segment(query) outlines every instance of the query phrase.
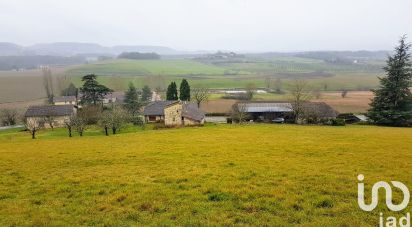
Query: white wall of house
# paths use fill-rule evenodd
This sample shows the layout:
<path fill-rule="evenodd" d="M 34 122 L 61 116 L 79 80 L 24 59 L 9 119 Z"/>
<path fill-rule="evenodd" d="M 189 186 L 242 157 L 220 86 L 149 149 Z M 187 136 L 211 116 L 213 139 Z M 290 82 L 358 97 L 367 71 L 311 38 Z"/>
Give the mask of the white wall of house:
<path fill-rule="evenodd" d="M 46 128 L 50 128 L 50 126 L 48 122 L 46 121 L 46 117 L 27 117 L 26 120 L 28 123 L 28 125 L 32 125 L 38 127 L 40 126 Z M 61 127 L 65 127 L 65 121 L 68 121 L 70 117 L 71 116 L 61 116 L 57 117 L 53 117 L 53 127 L 57 128 Z"/>
<path fill-rule="evenodd" d="M 63 101 L 59 102 L 54 102 L 54 105 L 74 105 L 77 103 L 74 101 Z"/>

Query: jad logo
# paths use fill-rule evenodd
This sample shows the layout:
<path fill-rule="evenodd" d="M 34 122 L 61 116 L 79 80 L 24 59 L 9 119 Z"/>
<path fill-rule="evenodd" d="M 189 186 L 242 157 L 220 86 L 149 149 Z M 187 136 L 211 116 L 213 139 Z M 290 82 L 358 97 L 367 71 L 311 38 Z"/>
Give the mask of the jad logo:
<path fill-rule="evenodd" d="M 402 191 L 403 195 L 403 199 L 401 203 L 397 204 L 393 204 L 392 199 L 392 188 L 390 184 L 384 181 L 380 181 L 374 184 L 372 188 L 372 195 L 370 204 L 365 204 L 364 192 L 365 194 L 363 179 L 364 181 L 364 175 L 360 174 L 358 177 L 358 204 L 361 209 L 369 212 L 373 210 L 377 207 L 379 199 L 378 193 L 381 188 L 385 190 L 386 201 L 386 205 L 389 210 L 397 212 L 405 209 L 408 205 L 410 198 L 410 193 L 407 187 L 402 183 L 398 181 L 391 181 L 392 185 Z M 404 227 L 410 227 L 410 213 L 408 212 L 404 217 L 400 217 L 398 221 L 396 217 L 390 216 L 384 219 L 383 213 L 380 213 L 379 224 L 380 227 L 386 226 L 389 227 L 393 227 L 397 226 Z"/>

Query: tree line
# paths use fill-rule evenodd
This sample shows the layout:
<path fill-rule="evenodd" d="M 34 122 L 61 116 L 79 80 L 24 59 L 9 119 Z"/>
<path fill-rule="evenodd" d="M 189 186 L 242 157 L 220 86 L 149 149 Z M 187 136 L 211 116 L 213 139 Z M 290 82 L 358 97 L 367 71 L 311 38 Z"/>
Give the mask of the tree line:
<path fill-rule="evenodd" d="M 179 100 L 184 101 L 194 101 L 200 109 L 201 102 L 202 103 L 209 99 L 209 93 L 208 89 L 204 88 L 197 88 L 191 89 L 190 85 L 186 79 L 182 79 L 181 84 L 180 82 L 179 93 L 178 91 L 176 82 L 172 81 L 168 86 L 166 92 L 166 100 L 171 101 Z"/>

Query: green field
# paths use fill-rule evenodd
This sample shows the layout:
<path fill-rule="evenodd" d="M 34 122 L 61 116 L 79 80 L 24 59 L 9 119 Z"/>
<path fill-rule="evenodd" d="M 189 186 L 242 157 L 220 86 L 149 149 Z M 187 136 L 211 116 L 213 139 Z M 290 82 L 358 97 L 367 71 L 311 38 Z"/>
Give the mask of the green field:
<path fill-rule="evenodd" d="M 410 210 L 410 206 L 402 212 L 392 213 L 387 210 L 383 195 L 377 209 L 371 213 L 360 210 L 357 204 L 357 174 L 365 174 L 366 195 L 370 196 L 371 185 L 378 181 L 398 180 L 410 187 L 412 183 L 412 176 L 409 171 L 412 167 L 412 129 L 368 126 L 351 126 L 339 127 L 255 124 L 257 125 L 207 125 L 203 127 L 160 130 L 144 130 L 130 128 L 118 135 L 106 137 L 98 129 L 91 129 L 82 137 L 68 138 L 64 129 L 42 131 L 36 140 L 31 140 L 29 133 L 16 130 L 0 132 L 0 226 L 70 226 L 79 225 L 112 226 L 151 225 L 157 226 L 230 225 L 285 226 L 292 225 L 315 226 L 377 226 L 380 210 L 386 215 L 398 216 Z M 394 191 L 395 202 L 401 200 L 400 192 Z"/>
<path fill-rule="evenodd" d="M 99 75 L 102 83 L 117 90 L 121 90 L 126 88 L 129 82 L 133 82 L 139 87 L 149 84 L 148 79 L 153 77 L 162 78 L 162 88 L 172 81 L 179 81 L 184 78 L 188 79 L 191 84 L 197 87 L 201 86 L 211 88 L 244 88 L 247 84 L 252 83 L 259 87 L 265 87 L 267 77 L 274 81 L 278 78 L 282 79 L 284 83 L 284 88 L 287 89 L 292 80 L 299 79 L 305 79 L 309 81 L 314 88 L 324 88 L 326 84 L 328 90 L 340 90 L 344 89 L 355 90 L 367 90 L 377 86 L 377 76 L 382 75 L 381 67 L 382 63 L 371 62 L 371 63 L 341 65 L 326 63 L 320 60 L 292 57 L 279 57 L 271 59 L 254 59 L 248 58 L 236 60 L 228 61 L 217 60 L 209 61 L 182 59 L 178 60 L 111 60 L 74 67 L 66 72 L 76 84 L 80 85 L 80 77 L 87 74 L 92 73 Z"/>
<path fill-rule="evenodd" d="M 75 68 L 69 71 L 69 74 L 82 75 L 90 73 L 94 73 L 98 75 L 117 75 L 135 76 L 158 75 L 172 76 L 192 74 L 195 75 L 220 75 L 224 74 L 224 69 L 222 68 L 204 64 L 190 60 L 131 60 L 122 59 L 118 60 L 113 60 L 84 65 L 78 68 Z"/>

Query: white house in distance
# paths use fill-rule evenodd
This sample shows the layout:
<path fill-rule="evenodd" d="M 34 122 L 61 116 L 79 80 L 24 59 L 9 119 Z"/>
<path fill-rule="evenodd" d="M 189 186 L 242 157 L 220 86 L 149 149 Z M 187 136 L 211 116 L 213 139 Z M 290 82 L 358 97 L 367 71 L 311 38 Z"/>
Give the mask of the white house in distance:
<path fill-rule="evenodd" d="M 54 97 L 53 100 L 54 105 L 77 105 L 77 100 L 76 96 L 62 96 L 60 97 Z"/>

